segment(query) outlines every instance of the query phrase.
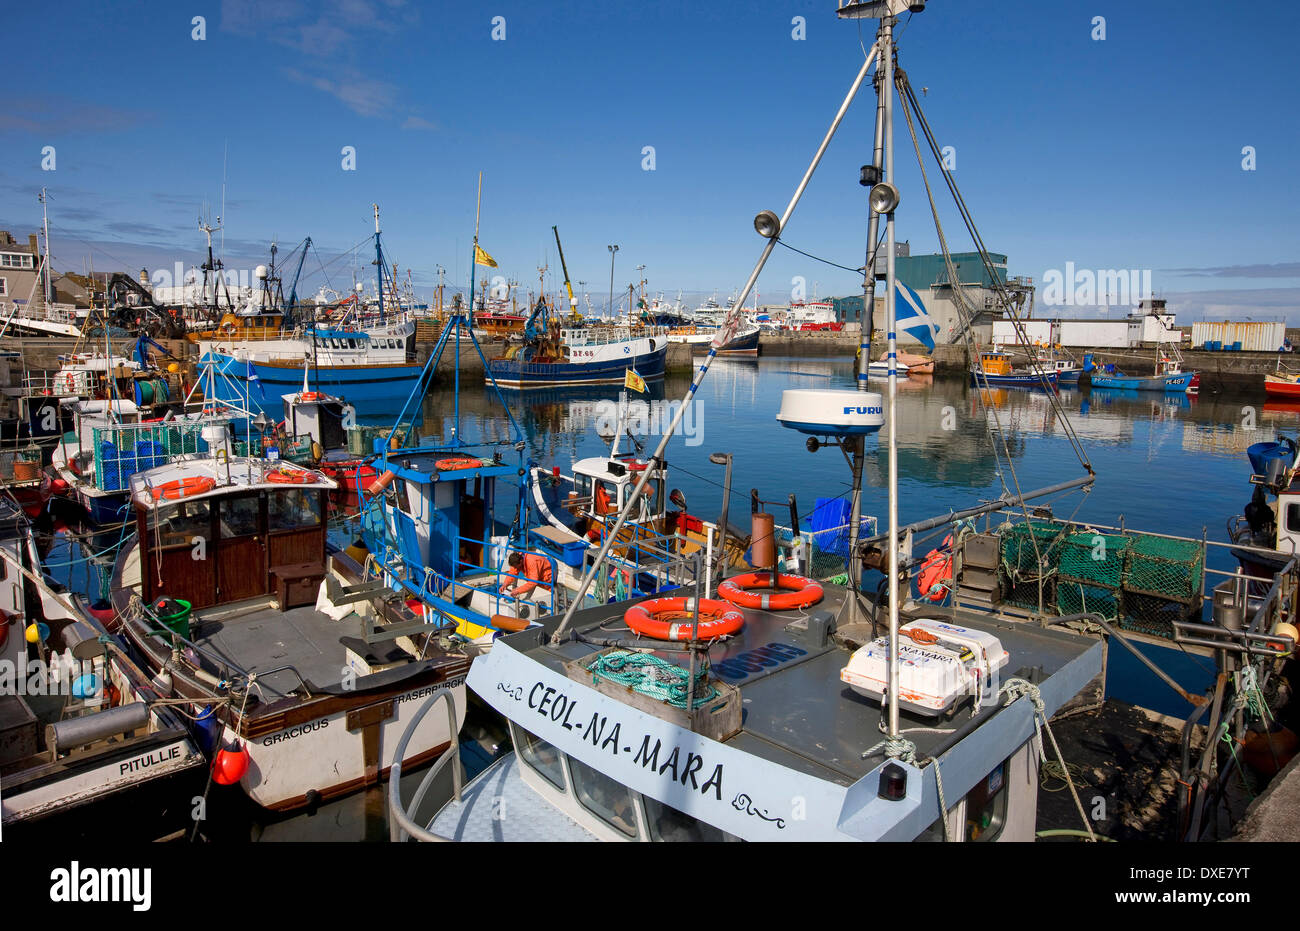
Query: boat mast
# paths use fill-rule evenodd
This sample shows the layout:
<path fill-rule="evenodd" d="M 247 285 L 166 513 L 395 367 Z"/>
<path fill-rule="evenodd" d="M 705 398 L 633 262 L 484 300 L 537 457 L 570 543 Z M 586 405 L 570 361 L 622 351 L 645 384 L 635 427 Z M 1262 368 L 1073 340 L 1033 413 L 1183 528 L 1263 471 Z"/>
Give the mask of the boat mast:
<path fill-rule="evenodd" d="M 383 323 L 385 319 L 384 302 L 384 287 L 383 282 L 385 271 L 385 264 L 382 252 L 380 238 L 379 209 L 377 203 L 372 205 L 374 214 L 375 232 L 375 241 L 377 277 L 377 284 L 379 307 L 379 323 Z"/>
<path fill-rule="evenodd" d="M 907 8 L 917 13 L 925 4 L 908 0 L 841 0 L 838 15 L 842 18 L 871 18 L 880 20 L 876 46 L 877 56 L 876 84 L 878 100 L 872 167 L 863 169 L 862 183 L 870 187 L 868 230 L 868 266 L 865 271 L 864 302 L 864 326 L 857 365 L 857 387 L 866 391 L 866 375 L 870 360 L 870 319 L 874 306 L 875 249 L 880 214 L 886 215 L 886 268 L 885 315 L 887 340 L 888 396 L 886 417 L 888 433 L 888 551 L 887 580 L 889 653 L 887 735 L 891 741 L 899 738 L 898 682 L 899 672 L 899 584 L 898 538 L 897 369 L 895 247 L 895 211 L 899 195 L 894 185 L 893 116 L 894 56 L 893 29 L 897 15 Z M 852 595 L 847 603 L 848 621 L 856 620 L 860 583 L 854 580 L 862 570 L 854 565 L 861 515 L 863 439 L 854 440 L 852 505 L 849 570 Z"/>

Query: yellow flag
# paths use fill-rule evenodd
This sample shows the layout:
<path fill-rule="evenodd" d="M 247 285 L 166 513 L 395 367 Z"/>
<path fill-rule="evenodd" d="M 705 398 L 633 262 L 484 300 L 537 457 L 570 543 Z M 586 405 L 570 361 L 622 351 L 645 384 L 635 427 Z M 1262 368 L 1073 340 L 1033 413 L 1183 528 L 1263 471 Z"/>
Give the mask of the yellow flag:
<path fill-rule="evenodd" d="M 493 267 L 498 267 L 497 262 L 479 246 L 475 244 L 475 264 Z"/>
<path fill-rule="evenodd" d="M 631 369 L 627 369 L 625 376 L 625 388 L 634 390 L 640 393 L 645 393 L 647 389 L 644 379 Z"/>

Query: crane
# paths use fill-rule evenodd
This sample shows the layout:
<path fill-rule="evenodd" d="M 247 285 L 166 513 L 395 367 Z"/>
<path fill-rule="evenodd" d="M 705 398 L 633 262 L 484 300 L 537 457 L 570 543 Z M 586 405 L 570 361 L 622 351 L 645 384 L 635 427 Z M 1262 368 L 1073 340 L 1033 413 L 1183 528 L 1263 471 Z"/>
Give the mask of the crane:
<path fill-rule="evenodd" d="M 552 227 L 562 265 L 562 269 L 564 276 L 564 281 L 568 296 L 570 308 L 570 316 L 574 319 L 580 320 L 582 315 L 578 311 L 577 300 L 574 295 L 558 234 L 558 227 L 553 225 Z"/>

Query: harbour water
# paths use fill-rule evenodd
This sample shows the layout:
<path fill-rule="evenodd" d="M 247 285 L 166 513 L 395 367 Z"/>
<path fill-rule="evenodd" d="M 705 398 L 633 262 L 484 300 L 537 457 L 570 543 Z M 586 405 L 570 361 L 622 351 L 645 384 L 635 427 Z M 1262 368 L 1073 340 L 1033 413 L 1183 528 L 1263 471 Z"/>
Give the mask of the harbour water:
<path fill-rule="evenodd" d="M 1050 502 L 1055 516 L 1196 538 L 1226 541 L 1225 523 L 1249 498 L 1247 446 L 1300 424 L 1300 410 L 1215 397 L 1063 389 L 1059 396 L 1098 478 L 1090 492 L 1070 492 Z M 712 452 L 733 454 L 731 523 L 745 526 L 752 489 L 786 523 L 788 494 L 796 494 L 800 515 L 808 514 L 818 499 L 847 496 L 851 477 L 846 459 L 833 447 L 809 453 L 802 434 L 778 427 L 775 416 L 786 388 L 847 388 L 853 385 L 852 360 L 765 357 L 757 361 L 718 360 L 668 447 L 670 487 L 683 491 L 691 513 L 716 519 L 723 499 L 723 468 L 708 461 Z M 906 523 L 999 497 L 1006 487 L 1029 490 L 1076 477 L 1083 471 L 1044 393 L 1017 389 L 993 390 L 986 410 L 965 380 L 921 378 L 900 381 L 898 400 L 900 520 Z M 605 453 L 621 389 L 604 387 L 504 394 L 512 415 L 524 432 L 528 458 L 536 465 L 568 471 L 573 459 Z M 388 835 L 384 813 L 387 788 L 382 786 L 285 818 L 254 810 L 239 793 L 212 787 L 206 837 L 273 840 L 382 840 Z M 1168 714 L 1186 714 L 1186 704 L 1117 645 L 1109 651 L 1108 696 Z M 510 443 L 510 422 L 491 388 L 463 383 L 460 399 L 463 439 Z M 690 384 L 684 377 L 672 377 L 651 387 L 631 423 L 632 432 L 650 448 Z M 1184 686 L 1201 693 L 1214 674 L 1211 660 L 1146 646 Z M 64 544 L 50 554 L 51 572 L 71 587 L 96 598 L 99 576 Z M 886 456 L 882 441 L 869 439 L 863 513 L 884 515 Z M 452 388 L 437 386 L 424 402 L 422 434 L 445 440 L 453 422 Z M 1016 474 L 999 469 L 988 418 L 997 417 Z M 1231 571 L 1236 567 L 1225 549 L 1210 548 L 1209 568 Z M 92 549 L 111 549 L 117 533 L 95 537 Z M 921 554 L 940 542 L 941 534 L 916 544 Z M 352 530 L 343 523 L 335 534 L 345 543 Z M 885 392 L 885 382 L 872 382 L 872 390 Z M 494 736 L 480 735 L 490 751 Z"/>

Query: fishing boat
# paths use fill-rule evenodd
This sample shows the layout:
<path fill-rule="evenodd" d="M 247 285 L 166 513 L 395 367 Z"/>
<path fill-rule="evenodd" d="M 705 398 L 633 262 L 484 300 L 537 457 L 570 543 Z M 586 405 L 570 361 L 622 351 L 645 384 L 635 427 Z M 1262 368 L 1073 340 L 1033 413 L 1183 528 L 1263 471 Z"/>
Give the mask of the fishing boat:
<path fill-rule="evenodd" d="M 1300 373 L 1291 372 L 1283 367 L 1280 354 L 1275 372 L 1265 374 L 1265 392 L 1271 398 L 1300 398 Z"/>
<path fill-rule="evenodd" d="M 390 302 L 398 292 L 382 248 L 378 206 L 374 207 L 376 265 L 380 280 L 375 317 L 361 319 L 351 326 L 343 319 L 329 323 L 308 321 L 288 333 L 282 329 L 282 315 L 271 308 L 257 308 L 257 319 L 269 311 L 272 318 L 253 339 L 245 339 L 244 328 L 231 323 L 198 340 L 205 397 L 258 414 L 278 417 L 281 395 L 296 390 L 305 363 L 312 367 L 313 388 L 343 398 L 362 415 L 386 413 L 395 397 L 406 397 L 414 386 L 421 366 L 406 361 L 414 349 L 415 323 L 401 307 Z M 269 281 L 269 272 L 259 271 Z M 263 303 L 271 298 L 268 290 Z"/>
<path fill-rule="evenodd" d="M 27 518 L 10 502 L 0 498 L 0 570 L 15 583 L 0 590 L 0 677 L 5 681 L 0 700 L 0 817 L 7 840 L 34 824 L 46 831 L 56 827 L 72 828 L 90 804 L 112 799 L 129 806 L 137 822 L 162 835 L 166 809 L 187 811 L 191 797 L 202 788 L 204 760 L 177 711 L 160 702 L 147 676 L 93 618 L 85 615 L 41 575 L 39 554 Z"/>
<path fill-rule="evenodd" d="M 622 384 L 629 370 L 647 381 L 661 380 L 664 376 L 668 346 L 667 329 L 660 327 L 583 327 L 579 328 L 554 328 L 507 350 L 506 356 L 488 361 L 488 377 L 502 388 L 521 390 L 576 385 Z"/>
<path fill-rule="evenodd" d="M 719 327 L 700 324 L 681 324 L 667 328 L 666 339 L 671 343 L 681 343 L 691 346 L 692 352 L 706 352 L 709 345 L 718 337 Z M 725 341 L 719 351 L 719 355 L 757 357 L 759 353 L 760 328 L 754 324 L 747 324 L 740 327 L 736 334 Z"/>
<path fill-rule="evenodd" d="M 861 597 L 858 554 L 863 466 L 868 440 L 888 422 L 890 526 L 886 579 L 898 579 L 896 374 L 890 377 L 888 401 L 862 387 L 870 359 L 860 355 L 858 390 L 787 390 L 777 417 L 782 426 L 807 434 L 808 450 L 837 445 L 854 468 L 844 586 L 779 571 L 784 550 L 803 545 L 776 536 L 773 515 L 757 509 L 752 514 L 748 571 L 701 579 L 674 591 L 590 608 L 583 600 L 654 478 L 643 469 L 564 614 L 502 637 L 470 669 L 470 689 L 508 721 L 514 748 L 432 815 L 404 806 L 391 785 L 389 810 L 395 836 L 424 839 L 668 841 L 673 840 L 1029 840 L 1035 835 L 1038 772 L 1037 729 L 1103 669 L 1103 644 L 1062 631 L 1004 625 L 972 612 L 919 605 L 897 592 L 868 612 Z M 876 42 L 782 218 L 767 210 L 754 221 L 759 234 L 772 240 L 790 218 L 816 166 L 878 55 L 884 120 L 878 121 L 877 153 L 889 146 L 893 89 L 893 17 L 907 6 L 902 2 L 846 4 L 841 13 L 882 18 Z M 872 216 L 888 216 L 886 254 L 894 255 L 893 210 L 879 198 L 894 189 L 881 178 L 872 194 Z M 736 302 L 743 305 L 772 251 L 768 243 Z M 488 822 L 493 797 L 517 813 L 505 824 Z M 696 373 L 685 400 L 690 402 L 716 355 L 712 351 Z M 680 413 L 647 460 L 661 462 Z M 890 354 L 897 352 L 893 307 L 887 315 Z M 885 285 L 893 296 L 896 276 L 890 260 Z"/>
<path fill-rule="evenodd" d="M 325 504 L 336 483 L 317 472 L 288 463 L 228 455 L 228 447 L 131 475 L 129 491 L 136 538 L 121 549 L 113 570 L 111 601 L 122 632 L 164 697 L 183 700 L 193 718 L 205 720 L 212 731 L 214 776 L 219 783 L 239 784 L 252 801 L 271 810 L 293 809 L 380 781 L 397 761 L 398 733 L 405 730 L 419 699 L 445 691 L 457 696 L 460 717 L 427 722 L 405 741 L 400 761 L 410 765 L 433 758 L 448 746 L 463 717 L 463 687 L 469 657 L 445 638 L 448 631 L 417 616 L 387 587 L 361 585 L 362 567 L 327 543 Z"/>
<path fill-rule="evenodd" d="M 1053 389 L 1057 384 L 1059 377 L 1056 371 L 1030 368 L 1014 368 L 1007 354 L 996 350 L 988 350 L 979 352 L 979 361 L 971 370 L 971 385 L 978 387 L 991 386 Z"/>
<path fill-rule="evenodd" d="M 1157 351 L 1154 375 L 1130 375 L 1118 370 L 1112 363 L 1091 371 L 1091 383 L 1094 388 L 1115 388 L 1141 391 L 1184 392 L 1194 392 L 1199 385 L 1199 375 L 1194 371 L 1183 371 L 1181 356 L 1174 347 Z"/>

